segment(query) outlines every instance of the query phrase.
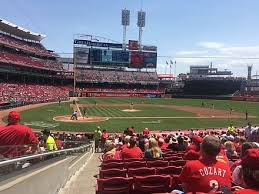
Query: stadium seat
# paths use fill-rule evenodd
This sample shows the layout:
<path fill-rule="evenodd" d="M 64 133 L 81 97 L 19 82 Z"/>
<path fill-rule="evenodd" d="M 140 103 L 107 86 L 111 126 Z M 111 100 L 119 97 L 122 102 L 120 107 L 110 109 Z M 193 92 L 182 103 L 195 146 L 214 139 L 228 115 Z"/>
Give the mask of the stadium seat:
<path fill-rule="evenodd" d="M 126 178 L 127 174 L 127 170 L 125 169 L 109 169 L 107 170 L 100 170 L 99 177 L 99 178 L 103 179 L 115 177 L 122 177 Z"/>
<path fill-rule="evenodd" d="M 172 166 L 184 166 L 186 164 L 186 160 L 178 160 L 176 161 L 169 161 L 169 165 Z"/>
<path fill-rule="evenodd" d="M 146 167 L 147 166 L 146 161 L 134 161 L 130 162 L 126 162 L 125 164 L 126 168 L 137 168 Z"/>
<path fill-rule="evenodd" d="M 132 189 L 133 181 L 133 180 L 134 179 L 130 178 L 114 177 L 116 178 L 102 179 L 97 179 L 97 183 L 96 194 L 130 194 Z M 87 191 L 86 192 L 87 194 Z"/>
<path fill-rule="evenodd" d="M 121 163 L 124 161 L 122 160 L 103 160 L 105 161 L 101 161 L 105 164 L 114 162 Z"/>
<path fill-rule="evenodd" d="M 179 160 L 183 160 L 183 158 L 179 156 L 174 156 L 173 159 L 175 161 Z"/>
<path fill-rule="evenodd" d="M 147 166 L 150 167 L 167 167 L 168 165 L 168 161 L 159 160 L 156 160 L 152 161 L 147 161 Z"/>
<path fill-rule="evenodd" d="M 171 178 L 170 176 L 156 175 L 152 175 L 144 177 L 138 176 L 134 177 L 134 191 L 137 193 L 146 193 L 163 192 L 168 192 L 170 189 L 170 184 Z"/>
<path fill-rule="evenodd" d="M 115 168 L 118 169 L 123 169 L 124 167 L 124 163 L 116 162 L 112 162 L 108 163 L 103 163 L 101 166 L 102 170 Z"/>
<path fill-rule="evenodd" d="M 161 167 L 156 169 L 156 174 L 159 175 L 179 175 L 181 173 L 182 169 L 182 167 L 173 166 L 170 166 L 166 167 Z"/>
<path fill-rule="evenodd" d="M 142 168 L 129 168 L 128 171 L 128 175 L 129 177 L 138 176 L 144 176 L 155 175 L 156 169 L 154 168 L 150 168 L 144 167 Z"/>

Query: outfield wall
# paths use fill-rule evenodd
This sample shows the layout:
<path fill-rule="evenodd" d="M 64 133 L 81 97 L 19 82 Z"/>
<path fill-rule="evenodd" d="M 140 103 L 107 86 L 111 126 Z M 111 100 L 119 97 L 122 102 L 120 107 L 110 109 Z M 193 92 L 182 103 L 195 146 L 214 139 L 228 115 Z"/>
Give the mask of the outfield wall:
<path fill-rule="evenodd" d="M 242 101 L 259 102 L 259 97 L 240 96 L 221 96 L 205 95 L 172 95 L 172 98 L 181 98 L 198 99 L 206 99 L 223 100 L 227 100 Z"/>

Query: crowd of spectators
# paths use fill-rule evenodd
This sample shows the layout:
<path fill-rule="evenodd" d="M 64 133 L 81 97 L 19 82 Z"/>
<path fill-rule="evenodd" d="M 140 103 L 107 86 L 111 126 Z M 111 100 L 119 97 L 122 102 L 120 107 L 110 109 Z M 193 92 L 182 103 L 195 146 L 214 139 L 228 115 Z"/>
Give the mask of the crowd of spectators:
<path fill-rule="evenodd" d="M 42 153 L 48 151 L 52 151 L 71 148 L 77 147 L 85 143 L 89 140 L 93 138 L 93 135 L 84 133 L 69 133 L 65 132 L 59 133 L 60 132 L 51 133 L 50 129 L 45 129 L 40 132 L 35 132 L 27 126 L 20 124 L 21 118 L 19 113 L 15 111 L 11 111 L 8 116 L 8 124 L 5 126 L 0 126 L 0 159 L 7 159 L 17 157 L 19 157 L 30 154 Z"/>
<path fill-rule="evenodd" d="M 158 76 L 156 72 L 138 72 L 128 71 L 108 70 L 107 70 L 87 69 L 78 69 L 77 72 L 77 80 L 82 81 L 97 82 L 126 83 L 150 83 L 157 84 L 158 82 Z"/>
<path fill-rule="evenodd" d="M 20 39 L 7 35 L 0 33 L 0 44 L 6 45 L 9 46 L 20 49 L 26 51 L 34 53 L 38 55 L 47 56 L 54 56 L 54 54 L 46 49 L 42 44 L 35 42 L 31 42 Z"/>
<path fill-rule="evenodd" d="M 111 89 L 107 88 L 78 88 L 76 89 L 80 92 L 97 93 L 95 92 L 100 93 L 145 93 L 143 94 L 150 93 L 154 94 L 159 93 L 164 93 L 159 89 L 140 89 L 134 88 L 136 89 L 117 88 L 118 89 L 110 88 Z"/>
<path fill-rule="evenodd" d="M 129 182 L 133 182 L 129 189 L 134 193 L 134 190 L 139 192 L 139 185 L 138 180 L 149 180 L 149 185 L 143 186 L 142 191 L 152 188 L 151 183 L 155 176 L 160 176 L 161 180 L 165 176 L 170 175 L 172 179 L 167 192 L 182 193 L 187 192 L 218 193 L 259 193 L 259 129 L 253 126 L 249 123 L 246 128 L 238 129 L 231 127 L 224 130 L 194 130 L 171 132 L 152 133 L 146 128 L 141 135 L 134 133 L 134 127 L 129 128 L 122 134 L 109 134 L 105 129 L 105 138 L 100 129 L 95 131 L 99 138 L 95 138 L 97 149 L 100 147 L 104 153 L 101 158 L 102 163 L 97 181 L 98 192 L 102 194 L 102 189 L 118 189 L 113 184 L 112 188 L 105 188 L 105 180 L 108 187 L 110 182 L 115 178 L 119 185 L 118 176 Z M 175 168 L 170 165 L 178 163 L 183 165 L 178 165 L 182 170 L 175 174 L 168 169 Z M 142 172 L 138 176 L 142 176 L 141 178 L 132 176 L 132 170 Z M 153 189 L 157 188 L 160 183 L 155 182 Z M 115 174 L 121 172 L 126 169 L 124 175 Z M 120 169 L 115 169 L 118 164 L 122 165 Z M 136 165 L 133 170 L 129 166 L 134 167 L 130 165 Z M 163 173 L 159 174 L 162 168 Z M 142 170 L 144 164 L 145 171 Z M 155 171 L 153 167 L 158 167 Z M 107 173 L 107 177 L 103 176 Z"/>
<path fill-rule="evenodd" d="M 56 71 L 62 71 L 63 69 L 63 68 L 62 64 L 57 62 L 58 61 L 53 60 L 41 59 L 29 56 L 21 55 L 22 54 L 13 53 L 5 51 L 0 51 L 0 62 L 10 64 L 16 64 L 18 65 L 31 67 L 44 69 Z"/>
<path fill-rule="evenodd" d="M 37 84 L 31 84 L 11 83 L 0 83 L 0 102 L 4 102 L 9 101 L 16 102 L 33 103 L 48 102 L 52 101 L 67 100 L 70 87 L 66 86 L 41 85 Z"/>

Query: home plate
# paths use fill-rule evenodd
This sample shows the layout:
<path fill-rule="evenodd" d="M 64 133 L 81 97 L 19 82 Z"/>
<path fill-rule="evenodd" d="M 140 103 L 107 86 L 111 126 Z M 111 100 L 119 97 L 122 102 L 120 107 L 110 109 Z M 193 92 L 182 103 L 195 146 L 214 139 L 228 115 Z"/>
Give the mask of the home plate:
<path fill-rule="evenodd" d="M 141 110 L 133 109 L 125 109 L 121 111 L 128 112 L 137 112 Z"/>

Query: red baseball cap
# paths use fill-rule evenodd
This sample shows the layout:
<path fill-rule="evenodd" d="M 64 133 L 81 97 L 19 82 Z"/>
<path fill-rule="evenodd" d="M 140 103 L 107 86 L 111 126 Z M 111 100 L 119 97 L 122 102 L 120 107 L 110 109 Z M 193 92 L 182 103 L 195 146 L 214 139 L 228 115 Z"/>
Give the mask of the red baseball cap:
<path fill-rule="evenodd" d="M 13 122 L 18 122 L 20 119 L 20 114 L 16 111 L 11 111 L 10 113 L 9 111 L 8 119 L 9 123 L 10 121 Z"/>
<path fill-rule="evenodd" d="M 259 170 L 259 148 L 255 148 L 251 149 L 248 149 L 242 157 L 241 160 L 241 165 L 253 170 Z"/>
<path fill-rule="evenodd" d="M 203 138 L 199 137 L 201 136 L 195 135 L 192 137 L 193 141 L 195 141 L 199 143 L 201 143 L 203 140 Z"/>

